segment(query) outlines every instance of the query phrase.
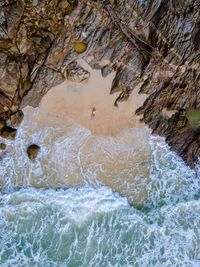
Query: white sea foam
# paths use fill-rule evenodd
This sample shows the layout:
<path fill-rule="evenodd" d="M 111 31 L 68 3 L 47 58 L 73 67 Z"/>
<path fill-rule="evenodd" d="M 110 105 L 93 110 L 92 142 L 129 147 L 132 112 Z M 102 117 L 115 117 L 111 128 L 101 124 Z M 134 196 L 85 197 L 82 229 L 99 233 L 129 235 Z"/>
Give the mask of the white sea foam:
<path fill-rule="evenodd" d="M 115 191 L 127 197 L 130 202 L 139 207 L 150 204 L 156 205 L 161 201 L 167 202 L 176 201 L 195 195 L 198 191 L 198 179 L 195 179 L 195 172 L 190 170 L 176 154 L 170 151 L 163 138 L 152 136 L 147 128 L 129 128 L 125 129 L 119 134 L 115 136 L 94 136 L 89 131 L 65 116 L 57 118 L 63 122 L 55 127 L 57 116 L 43 112 L 37 109 L 33 112 L 25 112 L 25 118 L 22 124 L 19 128 L 15 142 L 10 141 L 6 142 L 13 145 L 13 151 L 4 156 L 0 166 L 0 170 L 2 185 L 5 190 L 14 188 L 31 186 L 49 188 L 66 188 L 70 186 L 78 186 L 86 184 L 102 185 L 106 185 L 110 187 Z M 28 157 L 26 152 L 27 146 L 32 143 L 40 144 L 41 149 L 35 162 L 31 162 Z"/>
<path fill-rule="evenodd" d="M 1 202 L 0 211 L 0 228 L 1 232 L 0 241 L 1 250 L 0 255 L 1 266 L 45 266 L 195 266 L 198 262 L 200 234 L 199 226 L 200 222 L 200 207 L 199 199 L 165 206 L 160 209 L 155 209 L 146 214 L 129 206 L 126 199 L 114 193 L 108 187 L 95 187 L 85 186 L 80 188 L 71 188 L 67 190 L 61 190 L 23 189 L 0 197 Z"/>
<path fill-rule="evenodd" d="M 0 180 L 2 185 L 0 193 L 0 266 L 111 266 L 164 266 L 199 266 L 200 244 L 200 212 L 198 175 L 187 167 L 177 155 L 170 151 L 163 138 L 151 136 L 149 129 L 128 128 L 115 136 L 93 136 L 91 132 L 79 125 L 69 118 L 63 116 L 58 118 L 63 123 L 55 126 L 56 119 L 46 113 L 36 110 L 32 113 L 25 112 L 25 119 L 19 128 L 15 142 L 7 141 L 7 145 L 13 145 L 13 151 L 3 155 L 0 167 Z M 26 153 L 27 146 L 32 143 L 40 144 L 41 149 L 35 162 L 30 162 Z M 130 208 L 128 202 L 135 206 Z M 136 207 L 144 207 L 137 211 Z"/>

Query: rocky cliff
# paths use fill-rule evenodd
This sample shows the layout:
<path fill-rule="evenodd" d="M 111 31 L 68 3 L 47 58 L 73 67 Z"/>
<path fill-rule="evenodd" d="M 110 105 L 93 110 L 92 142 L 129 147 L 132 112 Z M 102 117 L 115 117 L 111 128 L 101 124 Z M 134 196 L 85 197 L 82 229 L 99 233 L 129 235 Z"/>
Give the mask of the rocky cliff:
<path fill-rule="evenodd" d="M 137 110 L 137 114 L 142 116 L 144 121 L 152 129 L 154 133 L 165 137 L 172 150 L 176 151 L 190 167 L 194 167 L 200 155 L 200 134 L 198 129 L 192 129 L 189 123 L 187 115 L 188 110 L 195 110 L 200 108 L 200 0 L 150 0 L 146 1 L 132 0 L 118 0 L 112 1 L 86 0 L 0 0 L 0 129 L 2 135 L 9 131 L 13 133 L 14 129 L 6 126 L 5 122 L 11 117 L 19 117 L 19 110 L 28 104 L 36 107 L 49 89 L 65 80 L 69 74 L 69 66 L 74 65 L 77 59 L 84 58 L 93 68 L 100 69 L 104 77 L 114 69 L 116 73 L 110 94 L 117 93 L 115 105 L 127 99 L 136 86 L 140 86 L 140 93 L 148 95 L 144 105 Z"/>

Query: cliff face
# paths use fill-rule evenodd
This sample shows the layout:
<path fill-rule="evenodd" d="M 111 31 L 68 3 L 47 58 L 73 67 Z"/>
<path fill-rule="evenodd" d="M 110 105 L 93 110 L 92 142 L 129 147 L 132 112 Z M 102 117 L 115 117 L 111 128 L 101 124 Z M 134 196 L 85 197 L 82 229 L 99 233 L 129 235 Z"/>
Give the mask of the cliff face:
<path fill-rule="evenodd" d="M 120 102 L 127 99 L 136 86 L 140 85 L 140 93 L 148 95 L 147 99 L 142 107 L 138 109 L 137 113 L 143 116 L 143 121 L 151 127 L 154 133 L 164 136 L 171 149 L 177 152 L 192 168 L 200 155 L 200 134 L 190 127 L 187 117 L 187 110 L 200 109 L 200 0 L 147 0 L 144 5 L 138 0 L 93 1 L 89 0 L 0 0 L 0 107 L 1 125 L 13 114 L 28 104 L 36 107 L 45 93 L 53 86 L 63 81 L 68 76 L 68 65 L 83 57 L 93 68 L 100 69 L 104 77 L 114 69 L 116 73 L 110 93 L 119 93 L 115 103 L 116 107 Z"/>

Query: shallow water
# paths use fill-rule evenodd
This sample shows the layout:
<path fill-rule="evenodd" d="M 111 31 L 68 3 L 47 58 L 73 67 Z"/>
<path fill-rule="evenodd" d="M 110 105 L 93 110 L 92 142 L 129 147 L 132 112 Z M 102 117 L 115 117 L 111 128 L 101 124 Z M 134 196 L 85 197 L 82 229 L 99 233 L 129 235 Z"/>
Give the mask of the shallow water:
<path fill-rule="evenodd" d="M 145 128 L 127 128 L 115 136 L 95 136 L 88 130 L 79 125 L 69 118 L 55 115 L 31 109 L 26 109 L 25 118 L 19 129 L 15 142 L 7 141 L 7 145 L 13 145 L 13 151 L 3 155 L 0 167 L 1 188 L 0 199 L 0 266 L 200 266 L 200 208 L 198 174 L 186 167 L 182 161 L 175 153 L 171 152 L 162 138 L 151 136 L 149 129 Z M 41 149 L 35 162 L 30 162 L 26 154 L 27 145 L 34 142 L 40 145 Z"/>

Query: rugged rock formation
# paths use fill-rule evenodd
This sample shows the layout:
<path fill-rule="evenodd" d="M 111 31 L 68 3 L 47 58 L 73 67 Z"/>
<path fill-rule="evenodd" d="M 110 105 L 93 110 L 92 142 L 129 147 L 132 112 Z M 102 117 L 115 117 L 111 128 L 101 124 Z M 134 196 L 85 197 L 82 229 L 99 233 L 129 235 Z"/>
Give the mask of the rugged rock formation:
<path fill-rule="evenodd" d="M 188 109 L 200 109 L 200 0 L 151 0 L 145 1 L 145 5 L 141 5 L 141 1 L 135 0 L 94 1 L 90 0 L 0 0 L 0 112 L 1 120 L 5 120 L 28 104 L 33 106 L 37 106 L 42 96 L 53 86 L 63 81 L 66 77 L 67 70 L 70 64 L 83 57 L 93 68 L 100 69 L 105 77 L 111 70 L 116 70 L 116 76 L 113 82 L 111 93 L 119 93 L 115 103 L 116 107 L 120 101 L 126 100 L 137 85 L 141 85 L 140 93 L 148 94 L 148 98 L 137 113 L 143 115 L 143 119 L 152 129 L 154 133 L 164 136 L 171 149 L 177 152 L 192 168 L 200 155 L 200 137 L 199 132 L 192 129 L 189 125 L 187 114 Z"/>
<path fill-rule="evenodd" d="M 17 131 L 16 129 L 8 126 L 6 126 L 1 130 L 0 135 L 0 136 L 6 139 L 10 140 L 14 140 L 16 135 Z"/>
<path fill-rule="evenodd" d="M 67 66 L 65 74 L 66 79 L 67 79 L 73 82 L 87 82 L 90 76 L 90 73 L 86 70 L 84 69 L 75 62 L 73 62 Z"/>
<path fill-rule="evenodd" d="M 20 110 L 18 111 L 12 115 L 10 117 L 10 122 L 12 127 L 18 127 L 21 123 L 24 117 L 24 115 L 22 111 Z"/>

